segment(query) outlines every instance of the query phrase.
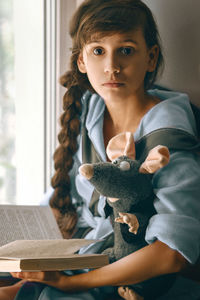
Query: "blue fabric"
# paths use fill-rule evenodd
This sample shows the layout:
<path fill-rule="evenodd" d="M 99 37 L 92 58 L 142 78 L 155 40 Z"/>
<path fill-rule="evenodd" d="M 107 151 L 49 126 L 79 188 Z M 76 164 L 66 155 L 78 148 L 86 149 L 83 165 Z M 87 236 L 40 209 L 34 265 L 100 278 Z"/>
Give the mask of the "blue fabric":
<path fill-rule="evenodd" d="M 148 243 L 152 243 L 155 239 L 159 239 L 174 249 L 178 251 L 191 263 L 195 263 L 200 253 L 200 203 L 199 199 L 200 191 L 200 156 L 184 151 L 176 151 L 170 153 L 170 163 L 154 175 L 152 181 L 156 197 L 154 203 L 158 214 L 152 217 L 149 223 L 146 234 L 146 239 Z M 141 121 L 137 130 L 134 135 L 135 141 L 154 130 L 160 128 L 170 127 L 184 130 L 192 135 L 196 135 L 196 130 L 195 121 L 187 95 L 182 93 L 154 90 L 148 92 L 164 101 L 161 102 L 148 111 Z M 81 164 L 82 160 L 81 137 L 79 137 L 80 146 L 74 157 L 75 163 L 71 173 L 72 189 L 71 193 L 74 203 L 79 202 L 79 219 L 78 226 L 83 227 L 91 226 L 93 229 L 85 238 L 100 238 L 105 237 L 113 231 L 110 222 L 106 222 L 103 208 L 105 204 L 105 197 L 100 197 L 98 209 L 100 217 L 94 217 L 89 210 L 90 199 L 93 192 L 93 186 L 78 174 L 78 168 Z M 103 121 L 105 105 L 103 100 L 98 95 L 87 92 L 82 98 L 83 106 L 83 113 L 89 97 L 90 103 L 89 110 L 87 115 L 86 124 L 89 136 L 102 159 L 105 161 L 106 157 L 103 136 Z M 180 277 L 175 285 L 169 292 L 167 296 L 161 298 L 160 300 L 195 300 L 200 299 L 200 286 L 189 280 Z M 41 300 L 62 299 L 85 299 L 89 300 L 91 293 L 81 294 L 69 296 L 49 287 L 44 289 L 39 299 Z M 94 244 L 81 250 L 81 253 L 92 252 L 98 251 L 100 244 Z M 43 205 L 47 205 L 53 190 L 51 190 L 48 195 L 43 201 Z"/>
<path fill-rule="evenodd" d="M 41 284 L 37 284 L 32 282 L 26 282 L 21 288 L 17 294 L 15 298 L 15 300 L 22 300 L 20 299 L 29 300 L 38 299 L 40 296 L 45 286 L 46 285 Z"/>
<path fill-rule="evenodd" d="M 157 172 L 153 177 L 153 185 L 156 196 L 155 205 L 158 214 L 151 219 L 147 230 L 146 239 L 149 244 L 158 238 L 184 255 L 189 262 L 195 263 L 199 255 L 200 247 L 200 217 L 199 213 L 200 209 L 200 203 L 199 199 L 200 189 L 199 181 L 200 175 L 200 158 L 193 153 L 189 153 L 185 151 L 178 151 L 171 153 L 170 162 L 166 167 Z M 149 93 L 164 100 L 155 106 L 143 117 L 137 130 L 134 135 L 135 141 L 154 130 L 160 128 L 170 127 L 184 130 L 189 133 L 195 135 L 196 133 L 195 120 L 190 105 L 188 97 L 186 94 L 156 90 L 151 90 Z M 87 238 L 100 238 L 106 235 L 106 231 L 111 231 L 111 228 L 103 227 L 105 215 L 99 208 L 101 218 L 93 217 L 88 208 L 93 190 L 92 185 L 86 181 L 83 177 L 78 174 L 75 179 L 76 187 L 84 202 L 80 215 L 80 222 L 86 226 L 90 226 L 94 228 L 89 234 Z M 106 160 L 103 138 L 103 120 L 105 104 L 103 100 L 97 95 L 93 94 L 90 100 L 90 105 L 86 121 L 86 126 L 90 137 L 102 160 Z M 76 156 L 80 165 L 82 159 L 81 154 L 81 149 L 79 149 Z M 91 95 L 87 93 L 83 99 L 83 105 Z M 101 207 L 105 206 L 105 197 L 101 201 Z M 102 232 L 97 233 L 97 227 L 101 228 Z M 92 251 L 90 246 L 88 251 Z"/>

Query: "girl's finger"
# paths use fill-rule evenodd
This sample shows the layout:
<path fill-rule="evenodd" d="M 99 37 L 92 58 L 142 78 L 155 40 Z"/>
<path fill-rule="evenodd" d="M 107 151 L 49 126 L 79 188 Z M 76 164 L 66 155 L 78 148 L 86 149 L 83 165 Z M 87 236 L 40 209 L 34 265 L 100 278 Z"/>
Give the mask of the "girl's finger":
<path fill-rule="evenodd" d="M 21 278 L 19 277 L 21 272 L 10 272 L 11 275 L 16 278 Z"/>
<path fill-rule="evenodd" d="M 13 272 L 10 274 L 14 277 L 18 278 L 32 280 L 30 279 L 40 280 L 44 280 L 45 278 L 45 272 Z"/>

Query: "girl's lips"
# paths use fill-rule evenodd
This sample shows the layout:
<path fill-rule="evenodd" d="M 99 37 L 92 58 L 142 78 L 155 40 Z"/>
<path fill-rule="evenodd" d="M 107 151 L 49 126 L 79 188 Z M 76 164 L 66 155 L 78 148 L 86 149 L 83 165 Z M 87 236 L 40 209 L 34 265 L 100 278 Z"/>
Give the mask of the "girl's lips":
<path fill-rule="evenodd" d="M 105 87 L 116 88 L 120 87 L 124 85 L 124 83 L 116 82 L 107 82 L 102 85 Z"/>

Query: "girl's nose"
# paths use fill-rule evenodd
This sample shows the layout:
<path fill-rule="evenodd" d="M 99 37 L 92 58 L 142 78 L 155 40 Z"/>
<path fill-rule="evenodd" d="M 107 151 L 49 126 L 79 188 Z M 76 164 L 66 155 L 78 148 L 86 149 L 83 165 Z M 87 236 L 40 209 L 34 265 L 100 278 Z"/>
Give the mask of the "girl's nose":
<path fill-rule="evenodd" d="M 114 55 L 107 57 L 105 63 L 104 72 L 108 74 L 116 74 L 120 73 L 120 65 L 118 61 L 117 60 Z"/>

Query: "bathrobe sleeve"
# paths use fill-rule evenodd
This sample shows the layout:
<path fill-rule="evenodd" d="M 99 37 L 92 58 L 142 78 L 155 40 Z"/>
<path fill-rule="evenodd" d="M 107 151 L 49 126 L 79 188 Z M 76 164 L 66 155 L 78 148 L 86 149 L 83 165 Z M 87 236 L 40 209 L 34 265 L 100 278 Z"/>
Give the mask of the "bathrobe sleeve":
<path fill-rule="evenodd" d="M 146 233 L 146 240 L 149 244 L 158 239 L 179 252 L 191 263 L 195 263 L 200 253 L 200 155 L 185 151 L 178 151 L 171 153 L 170 162 L 167 166 L 157 172 L 153 178 L 153 185 L 156 198 L 154 203 L 158 214 L 154 215 L 150 220 Z"/>

